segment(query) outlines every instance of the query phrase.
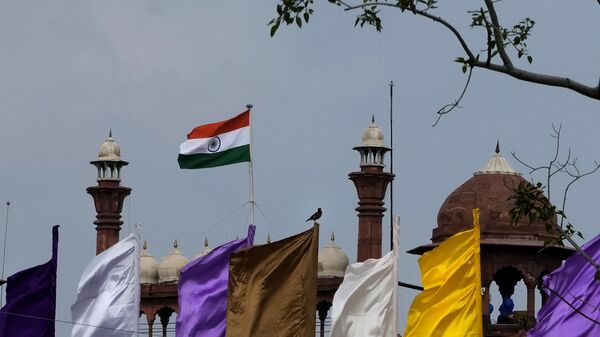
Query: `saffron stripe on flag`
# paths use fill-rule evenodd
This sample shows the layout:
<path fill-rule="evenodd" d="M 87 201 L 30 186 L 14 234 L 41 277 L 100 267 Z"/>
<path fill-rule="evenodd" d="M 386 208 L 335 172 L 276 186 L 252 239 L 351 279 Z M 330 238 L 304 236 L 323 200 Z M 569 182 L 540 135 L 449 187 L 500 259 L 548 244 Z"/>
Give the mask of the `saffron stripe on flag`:
<path fill-rule="evenodd" d="M 183 155 L 187 155 L 204 153 L 205 154 L 218 153 L 233 148 L 249 144 L 250 140 L 250 127 L 244 127 L 223 134 L 219 134 L 216 143 L 211 144 L 211 141 L 213 141 L 214 137 L 208 138 L 200 138 L 190 139 L 181 144 L 179 153 Z"/>
<path fill-rule="evenodd" d="M 249 126 L 250 122 L 250 110 L 248 110 L 228 120 L 223 121 L 199 126 L 193 129 L 187 136 L 188 139 L 203 138 L 211 138 L 217 135 L 228 132 L 245 127 Z"/>
<path fill-rule="evenodd" d="M 250 145 L 244 145 L 237 147 L 228 149 L 228 150 L 220 152 L 207 154 L 191 154 L 189 155 L 179 154 L 178 161 L 180 168 L 185 169 L 204 168 L 208 168 L 231 164 L 250 161 Z"/>

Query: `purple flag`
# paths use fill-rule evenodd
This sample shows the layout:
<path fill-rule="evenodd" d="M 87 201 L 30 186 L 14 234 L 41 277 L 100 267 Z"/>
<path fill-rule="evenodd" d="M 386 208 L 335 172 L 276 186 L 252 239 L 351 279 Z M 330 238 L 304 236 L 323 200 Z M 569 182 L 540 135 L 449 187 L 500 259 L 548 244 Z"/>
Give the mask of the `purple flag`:
<path fill-rule="evenodd" d="M 0 309 L 0 337 L 55 337 L 55 331 L 56 289 L 57 252 L 58 240 L 58 226 L 53 226 L 52 231 L 52 259 L 46 263 L 19 272 L 7 278 L 6 293 L 6 305 Z"/>
<path fill-rule="evenodd" d="M 584 258 L 580 254 L 576 253 L 565 261 L 563 265 L 545 277 L 543 282 L 544 286 L 543 290 L 549 295 L 548 300 L 538 313 L 538 324 L 528 332 L 528 337 L 583 337 L 600 336 L 600 280 L 594 280 L 596 269 Z M 596 261 L 600 263 L 600 234 L 598 236 L 584 245 L 582 249 Z"/>
<path fill-rule="evenodd" d="M 251 224 L 248 229 L 248 234 L 246 238 L 229 242 L 216 248 L 206 255 L 190 262 L 181 271 L 178 285 L 179 307 L 176 323 L 176 337 L 225 337 L 229 264 L 230 255 L 237 250 L 247 247 L 252 246 L 256 227 Z"/>

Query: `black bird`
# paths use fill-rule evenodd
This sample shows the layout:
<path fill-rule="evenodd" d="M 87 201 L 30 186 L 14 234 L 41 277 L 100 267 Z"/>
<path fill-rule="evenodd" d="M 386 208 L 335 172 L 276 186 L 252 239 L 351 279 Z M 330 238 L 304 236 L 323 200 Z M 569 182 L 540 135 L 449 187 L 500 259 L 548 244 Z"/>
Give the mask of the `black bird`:
<path fill-rule="evenodd" d="M 307 222 L 313 220 L 311 221 L 315 221 L 317 220 L 321 217 L 322 213 L 321 208 L 318 208 L 317 212 L 316 212 L 309 218 L 305 221 Z"/>

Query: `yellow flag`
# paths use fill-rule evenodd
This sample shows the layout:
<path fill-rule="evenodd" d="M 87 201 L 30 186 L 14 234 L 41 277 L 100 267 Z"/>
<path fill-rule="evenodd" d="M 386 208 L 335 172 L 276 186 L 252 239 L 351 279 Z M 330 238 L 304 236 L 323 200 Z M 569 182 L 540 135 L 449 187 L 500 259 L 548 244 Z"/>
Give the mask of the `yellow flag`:
<path fill-rule="evenodd" d="M 482 325 L 482 304 L 481 283 L 479 209 L 473 209 L 473 229 L 457 233 L 443 242 L 436 248 L 424 254 L 419 260 L 419 264 L 422 276 L 423 292 L 416 296 L 409 311 L 404 337 L 479 337 L 483 336 Z"/>

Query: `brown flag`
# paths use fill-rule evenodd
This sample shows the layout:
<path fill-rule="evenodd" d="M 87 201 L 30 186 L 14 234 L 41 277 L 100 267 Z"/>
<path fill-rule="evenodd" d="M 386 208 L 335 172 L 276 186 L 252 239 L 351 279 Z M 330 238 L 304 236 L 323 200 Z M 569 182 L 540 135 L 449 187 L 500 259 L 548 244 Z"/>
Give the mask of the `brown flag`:
<path fill-rule="evenodd" d="M 226 319 L 226 337 L 315 337 L 317 263 L 318 247 L 318 223 L 312 229 L 294 236 L 269 244 L 253 247 L 236 252 L 231 255 L 229 274 L 227 314 Z"/>

